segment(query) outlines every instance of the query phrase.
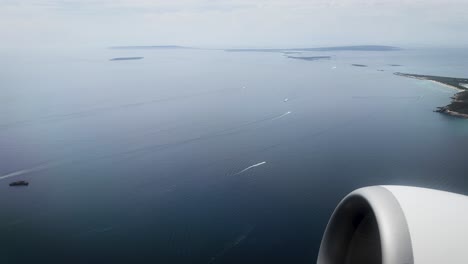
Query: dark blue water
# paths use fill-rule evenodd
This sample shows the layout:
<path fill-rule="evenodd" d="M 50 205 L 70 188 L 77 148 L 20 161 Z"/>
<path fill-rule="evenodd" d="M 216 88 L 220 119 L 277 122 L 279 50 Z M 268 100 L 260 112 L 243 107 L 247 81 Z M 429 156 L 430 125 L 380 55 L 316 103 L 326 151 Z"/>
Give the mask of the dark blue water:
<path fill-rule="evenodd" d="M 356 188 L 379 184 L 405 184 L 468 193 L 466 151 L 468 147 L 468 121 L 431 112 L 436 107 L 448 104 L 455 90 L 434 83 L 394 76 L 395 71 L 461 77 L 468 77 L 468 52 L 464 50 L 409 50 L 393 52 L 344 52 L 309 54 L 334 56 L 330 60 L 308 61 L 289 59 L 278 53 L 231 53 L 220 51 L 186 50 L 115 50 L 98 49 L 64 52 L 19 52 L 4 54 L 0 67 L 0 263 L 314 263 L 323 231 L 334 207 L 344 195 Z M 7 186 L 13 180 L 27 180 L 31 185 L 22 189 Z M 109 61 L 110 57 L 145 57 L 137 61 Z M 350 64 L 365 64 L 369 67 L 355 67 Z M 392 67 L 387 64 L 400 64 L 404 66 Z"/>

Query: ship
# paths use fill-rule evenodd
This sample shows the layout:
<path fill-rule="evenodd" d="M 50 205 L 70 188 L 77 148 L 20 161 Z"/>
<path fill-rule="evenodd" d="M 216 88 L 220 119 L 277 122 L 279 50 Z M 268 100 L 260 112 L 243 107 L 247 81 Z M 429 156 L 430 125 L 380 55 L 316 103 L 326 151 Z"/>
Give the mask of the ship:
<path fill-rule="evenodd" d="M 10 186 L 27 186 L 30 184 L 26 181 L 22 180 L 20 181 L 18 181 L 12 182 L 8 185 Z"/>

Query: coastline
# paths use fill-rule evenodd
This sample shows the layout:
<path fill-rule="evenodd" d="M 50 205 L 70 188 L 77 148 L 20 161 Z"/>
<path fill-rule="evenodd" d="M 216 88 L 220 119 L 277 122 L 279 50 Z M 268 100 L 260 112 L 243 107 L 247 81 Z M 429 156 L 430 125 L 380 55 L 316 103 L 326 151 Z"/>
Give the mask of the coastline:
<path fill-rule="evenodd" d="M 440 113 L 444 113 L 448 115 L 461 118 L 468 119 L 468 114 L 464 114 L 457 112 L 449 110 L 443 110 L 445 111 Z M 438 112 L 437 109 L 436 111 Z"/>
<path fill-rule="evenodd" d="M 451 97 L 452 100 L 451 103 L 446 106 L 438 107 L 434 112 L 441 113 L 460 118 L 468 119 L 468 79 L 464 78 L 459 78 L 439 76 L 425 75 L 412 74 L 396 72 L 395 75 L 400 76 L 422 80 L 427 80 L 438 84 L 447 87 L 460 91 Z"/>
<path fill-rule="evenodd" d="M 427 80 L 429 81 L 448 88 L 453 89 L 457 91 L 463 91 L 463 90 L 454 86 L 446 84 L 442 82 L 433 80 Z M 420 79 L 423 80 L 425 79 Z"/>

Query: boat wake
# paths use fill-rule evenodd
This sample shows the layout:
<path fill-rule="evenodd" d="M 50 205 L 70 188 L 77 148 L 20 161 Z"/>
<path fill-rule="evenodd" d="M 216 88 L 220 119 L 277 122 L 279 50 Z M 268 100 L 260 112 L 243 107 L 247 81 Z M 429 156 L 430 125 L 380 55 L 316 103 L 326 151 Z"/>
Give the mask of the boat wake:
<path fill-rule="evenodd" d="M 13 177 L 21 176 L 27 174 L 44 170 L 54 167 L 60 164 L 62 164 L 62 162 L 51 162 L 53 163 L 48 163 L 44 164 L 34 167 L 13 172 L 3 175 L 0 176 L 0 180 L 2 180 Z"/>
<path fill-rule="evenodd" d="M 125 103 L 120 105 L 116 105 L 97 107 L 69 113 L 62 114 L 48 115 L 36 118 L 37 119 L 24 120 L 10 123 L 0 124 L 0 130 L 31 124 L 40 124 L 46 122 L 57 122 L 75 119 L 78 118 L 84 118 L 101 114 L 112 112 L 118 110 L 123 110 L 140 107 L 148 105 L 190 99 L 204 96 L 212 94 L 222 93 L 231 90 L 228 88 L 223 88 L 221 89 L 202 91 L 198 93 L 194 93 L 182 95 L 177 95 L 164 98 L 153 99 L 142 101 Z"/>
<path fill-rule="evenodd" d="M 215 261 L 223 256 L 229 251 L 237 246 L 245 240 L 250 234 L 254 228 L 254 226 L 251 226 L 248 228 L 241 234 L 237 237 L 231 242 L 224 247 L 217 255 L 212 257 L 210 261 L 208 263 L 210 264 L 215 262 Z"/>
<path fill-rule="evenodd" d="M 272 116 L 246 123 L 242 124 L 215 132 L 179 141 L 168 143 L 146 146 L 117 153 L 114 155 L 127 155 L 129 154 L 136 155 L 139 153 L 145 153 L 157 150 L 161 150 L 169 148 L 183 145 L 195 142 L 212 139 L 225 136 L 233 135 L 241 132 L 246 128 L 254 126 L 263 123 L 277 120 L 282 118 L 292 113 L 293 112 L 289 111 L 285 113 L 277 116 Z"/>
<path fill-rule="evenodd" d="M 234 175 L 238 175 L 243 173 L 253 168 L 266 164 L 266 161 L 265 161 L 258 163 L 250 166 L 234 174 Z"/>
<path fill-rule="evenodd" d="M 292 113 L 291 111 L 287 111 L 287 112 L 279 116 L 275 117 L 271 119 L 272 121 L 275 120 L 282 118 Z"/>

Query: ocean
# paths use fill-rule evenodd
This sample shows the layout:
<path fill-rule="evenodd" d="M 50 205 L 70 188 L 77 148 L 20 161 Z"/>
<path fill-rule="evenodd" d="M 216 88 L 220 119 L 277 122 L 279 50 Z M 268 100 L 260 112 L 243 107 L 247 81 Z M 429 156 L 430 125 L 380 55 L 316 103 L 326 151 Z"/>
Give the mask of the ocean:
<path fill-rule="evenodd" d="M 383 52 L 354 51 L 307 52 L 301 55 L 332 57 L 314 61 L 291 59 L 278 52 L 226 52 L 222 50 L 175 49 L 86 49 L 66 51 L 14 52 L 3 54 L 0 66 L 0 263 L 314 263 L 327 221 L 340 199 L 353 190 L 364 186 L 388 184 L 419 186 L 468 194 L 468 165 L 465 154 L 468 147 L 468 121 L 432 112 L 436 107 L 447 105 L 456 90 L 432 82 L 400 77 L 392 73 L 399 72 L 468 78 L 468 49 L 409 49 Z M 28 187 L 10 187 L 9 183 L 18 180 L 29 181 Z M 145 57 L 138 60 L 109 60 L 117 57 Z"/>

